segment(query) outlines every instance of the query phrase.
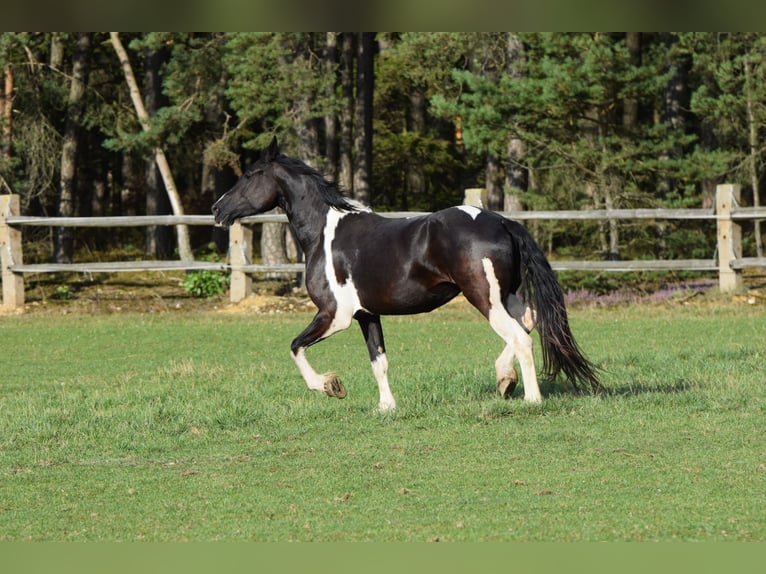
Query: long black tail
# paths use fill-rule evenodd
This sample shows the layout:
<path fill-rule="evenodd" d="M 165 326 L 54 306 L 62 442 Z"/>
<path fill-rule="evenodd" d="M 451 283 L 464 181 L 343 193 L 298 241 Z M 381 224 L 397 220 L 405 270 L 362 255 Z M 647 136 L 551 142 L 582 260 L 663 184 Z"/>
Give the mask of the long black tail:
<path fill-rule="evenodd" d="M 579 390 L 579 384 L 587 384 L 593 392 L 602 392 L 602 387 L 597 376 L 597 367 L 584 357 L 575 340 L 570 328 L 563 293 L 551 266 L 540 248 L 525 228 L 516 222 L 507 221 L 506 228 L 517 243 L 521 262 L 521 279 L 520 296 L 536 311 L 537 327 L 541 340 L 543 363 L 543 372 L 545 376 L 554 377 L 562 371 L 575 388 Z"/>

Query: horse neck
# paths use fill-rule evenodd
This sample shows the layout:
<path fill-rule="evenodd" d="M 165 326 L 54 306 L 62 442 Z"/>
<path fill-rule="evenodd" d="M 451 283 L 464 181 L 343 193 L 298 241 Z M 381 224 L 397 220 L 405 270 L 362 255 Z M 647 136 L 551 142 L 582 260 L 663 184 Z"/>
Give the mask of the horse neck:
<path fill-rule="evenodd" d="M 320 244 L 320 238 L 325 225 L 327 214 L 330 208 L 325 204 L 317 190 L 313 189 L 314 184 L 308 176 L 291 176 L 287 178 L 280 178 L 280 186 L 282 190 L 283 207 L 297 239 L 304 253 L 311 254 Z"/>

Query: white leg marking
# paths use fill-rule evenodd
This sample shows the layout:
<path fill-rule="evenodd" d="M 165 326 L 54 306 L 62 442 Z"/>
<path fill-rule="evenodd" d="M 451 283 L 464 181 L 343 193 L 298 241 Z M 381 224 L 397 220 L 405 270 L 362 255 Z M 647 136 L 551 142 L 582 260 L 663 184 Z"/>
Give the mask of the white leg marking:
<path fill-rule="evenodd" d="M 329 396 L 341 399 L 345 398 L 346 394 L 346 390 L 342 383 L 335 373 L 317 374 L 307 361 L 304 348 L 300 348 L 296 354 L 292 354 L 293 359 L 300 371 L 309 389 L 322 393 Z"/>
<path fill-rule="evenodd" d="M 490 303 L 489 320 L 490 324 L 495 331 L 506 343 L 506 347 L 496 362 L 496 370 L 499 377 L 501 373 L 506 374 L 511 370 L 514 355 L 518 358 L 522 373 L 525 400 L 531 402 L 541 402 L 542 399 L 537 381 L 532 348 L 533 340 L 526 332 L 519 322 L 512 318 L 508 313 L 501 298 L 499 283 L 496 276 L 492 262 L 489 258 L 484 258 L 482 262 L 490 289 Z"/>
<path fill-rule="evenodd" d="M 310 389 L 321 392 L 324 392 L 324 383 L 325 377 L 317 373 L 311 366 L 306 358 L 304 348 L 299 348 L 296 354 L 290 353 L 307 385 Z"/>
<path fill-rule="evenodd" d="M 389 412 L 395 410 L 396 406 L 395 400 L 391 392 L 387 376 L 388 368 L 388 362 L 385 352 L 376 358 L 371 364 L 378 386 L 380 398 L 378 408 L 379 412 Z"/>
<path fill-rule="evenodd" d="M 512 379 L 515 375 L 515 371 L 513 367 L 513 362 L 515 357 L 514 348 L 510 345 L 506 345 L 506 346 L 501 354 L 497 359 L 495 363 L 496 375 L 498 382 L 505 379 Z"/>

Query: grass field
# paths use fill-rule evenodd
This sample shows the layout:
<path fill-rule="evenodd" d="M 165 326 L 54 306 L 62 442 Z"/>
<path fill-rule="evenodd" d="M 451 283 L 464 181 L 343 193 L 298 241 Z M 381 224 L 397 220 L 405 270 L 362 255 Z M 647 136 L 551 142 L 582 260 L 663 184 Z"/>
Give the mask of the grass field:
<path fill-rule="evenodd" d="M 572 396 L 559 384 L 543 384 L 544 403 L 530 406 L 518 397 L 506 402 L 496 396 L 493 364 L 502 344 L 475 312 L 455 306 L 423 316 L 384 319 L 397 413 L 376 415 L 377 391 L 359 330 L 353 327 L 308 351 L 316 370 L 338 370 L 347 386 L 349 397 L 341 402 L 308 391 L 289 357 L 289 343 L 311 317 L 303 313 L 264 316 L 215 313 L 179 313 L 0 317 L 0 540 L 506 541 L 766 540 L 766 362 L 766 308 L 729 304 L 718 307 L 689 305 L 637 306 L 572 312 L 572 327 L 583 349 L 603 370 L 607 396 Z"/>

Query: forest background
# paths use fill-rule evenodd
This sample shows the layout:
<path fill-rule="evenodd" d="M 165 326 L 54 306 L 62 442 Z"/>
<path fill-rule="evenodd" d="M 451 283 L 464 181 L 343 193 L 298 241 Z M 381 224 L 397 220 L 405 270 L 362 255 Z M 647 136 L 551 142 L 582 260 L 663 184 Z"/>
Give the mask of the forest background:
<path fill-rule="evenodd" d="M 494 210 L 667 207 L 711 207 L 716 183 L 741 183 L 745 205 L 761 205 L 766 130 L 766 35 L 758 33 L 124 33 L 0 33 L 0 67 L 4 73 L 0 98 L 0 193 L 19 194 L 24 214 L 72 216 L 209 213 L 211 206 L 275 134 L 284 151 L 315 167 L 351 195 L 381 211 L 432 210 L 461 203 L 465 187 L 486 187 L 489 207 Z M 646 258 L 712 258 L 715 251 L 714 230 L 705 224 L 661 222 L 648 225 L 614 221 L 533 222 L 530 230 L 549 255 L 593 259 Z M 226 235 L 217 230 L 155 227 L 144 230 L 78 230 L 71 228 L 25 230 L 25 259 L 69 262 L 77 251 L 92 253 L 131 245 L 146 258 L 201 257 L 213 249 L 226 252 Z M 279 225 L 264 225 L 259 237 L 264 262 L 279 262 L 288 258 L 289 234 Z M 745 236 L 744 255 L 763 256 L 758 223 Z"/>

